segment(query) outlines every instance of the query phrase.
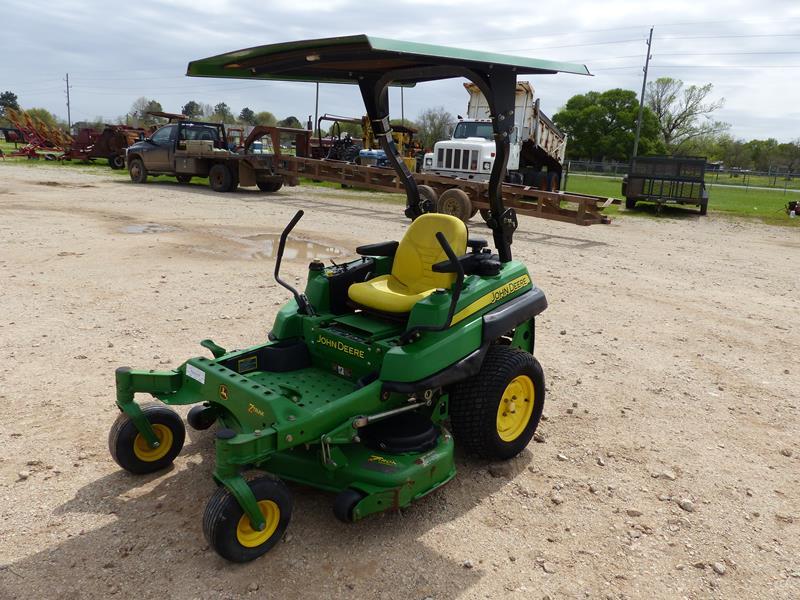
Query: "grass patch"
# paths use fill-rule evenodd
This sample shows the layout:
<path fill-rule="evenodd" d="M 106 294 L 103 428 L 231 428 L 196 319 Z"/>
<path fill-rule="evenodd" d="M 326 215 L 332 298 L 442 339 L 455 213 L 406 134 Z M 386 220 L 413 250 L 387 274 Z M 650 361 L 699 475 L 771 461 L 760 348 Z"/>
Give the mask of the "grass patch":
<path fill-rule="evenodd" d="M 784 194 L 782 190 L 771 191 L 717 186 L 707 185 L 709 196 L 709 212 L 747 218 L 756 218 L 771 224 L 800 226 L 800 218 L 790 219 L 786 213 L 785 206 L 789 200 L 800 199 L 800 193 L 791 191 Z M 621 198 L 621 178 L 577 175 L 573 173 L 568 176 L 567 191 L 604 196 Z M 615 205 L 615 212 L 610 207 L 603 212 L 610 215 L 615 213 L 634 216 L 653 216 L 655 211 L 646 207 L 655 205 L 641 204 L 642 210 L 630 211 L 619 210 Z M 667 206 L 663 211 L 671 216 L 689 215 L 696 214 L 696 208 L 692 206 L 680 207 Z"/>

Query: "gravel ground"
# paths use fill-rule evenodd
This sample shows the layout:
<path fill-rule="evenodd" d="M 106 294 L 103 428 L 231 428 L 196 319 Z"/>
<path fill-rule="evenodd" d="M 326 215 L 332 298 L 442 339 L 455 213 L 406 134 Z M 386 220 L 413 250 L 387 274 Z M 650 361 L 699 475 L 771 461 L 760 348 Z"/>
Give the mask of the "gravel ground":
<path fill-rule="evenodd" d="M 204 352 L 197 343 L 207 336 L 228 348 L 262 341 L 287 293 L 272 281 L 271 240 L 299 206 L 307 209 L 294 237 L 323 246 L 294 245 L 287 276 L 303 278 L 308 254 L 346 255 L 356 244 L 400 238 L 405 223 L 399 206 L 352 191 L 297 187 L 270 196 L 250 191 L 219 195 L 202 186 L 155 183 L 137 187 L 117 177 L 64 169 L 0 164 L 0 448 L 0 598 L 310 598 L 800 598 L 800 514 L 798 398 L 800 342 L 796 230 L 714 217 L 620 218 L 610 225 L 586 228 L 523 217 L 513 246 L 551 302 L 537 324 L 537 353 L 548 379 L 548 399 L 537 442 L 508 464 L 489 464 L 458 453 L 456 480 L 409 508 L 346 526 L 332 518 L 330 494 L 295 486 L 295 516 L 284 541 L 266 557 L 246 565 L 229 565 L 208 548 L 201 531 L 201 514 L 212 491 L 213 434 L 188 431 L 185 449 L 169 472 L 137 478 L 120 471 L 107 452 L 107 432 L 115 417 L 113 371 L 118 365 L 165 369 Z M 476 222 L 472 233 L 489 233 Z"/>

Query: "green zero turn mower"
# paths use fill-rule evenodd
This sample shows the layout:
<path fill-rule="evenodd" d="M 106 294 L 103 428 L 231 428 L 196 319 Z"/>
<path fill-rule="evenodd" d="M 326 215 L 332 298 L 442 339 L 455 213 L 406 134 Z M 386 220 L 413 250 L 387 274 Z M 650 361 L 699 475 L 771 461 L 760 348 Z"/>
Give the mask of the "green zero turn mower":
<path fill-rule="evenodd" d="M 183 446 L 185 432 L 181 417 L 164 405 L 194 405 L 188 413 L 188 425 L 201 430 L 217 424 L 214 478 L 219 486 L 205 509 L 202 528 L 211 546 L 228 561 L 245 562 L 264 554 L 282 538 L 292 513 L 292 494 L 283 479 L 335 492 L 334 514 L 348 523 L 377 512 L 400 508 L 442 486 L 454 476 L 454 441 L 473 454 L 492 460 L 511 459 L 527 446 L 541 417 L 545 396 L 543 369 L 533 356 L 536 317 L 547 305 L 544 294 L 533 283 L 525 265 L 511 258 L 511 241 L 517 222 L 514 210 L 504 208 L 500 192 L 514 126 L 514 104 L 516 75 L 566 72 L 589 74 L 583 66 L 396 41 L 362 35 L 262 46 L 191 62 L 187 75 L 196 76 L 353 83 L 359 86 L 372 126 L 407 192 L 406 215 L 413 220 L 401 240 L 375 243 L 356 248 L 360 258 L 344 264 L 328 266 L 312 261 L 303 294 L 280 279 L 279 270 L 286 238 L 303 215 L 300 210 L 282 233 L 275 269 L 276 280 L 294 296 L 280 311 L 266 342 L 230 352 L 209 340 L 201 342 L 213 357 L 195 357 L 171 371 L 116 369 L 117 404 L 121 412 L 110 433 L 109 444 L 114 461 L 133 474 L 151 473 L 169 466 Z M 489 103 L 497 149 L 490 184 L 490 225 L 496 252 L 490 251 L 486 240 L 469 238 L 465 223 L 451 216 L 429 213 L 412 176 L 396 152 L 389 124 L 387 86 L 463 76 L 479 85 Z M 139 405 L 133 400 L 136 393 L 147 393 L 162 402 Z M 246 480 L 243 471 L 256 468 L 270 475 Z"/>

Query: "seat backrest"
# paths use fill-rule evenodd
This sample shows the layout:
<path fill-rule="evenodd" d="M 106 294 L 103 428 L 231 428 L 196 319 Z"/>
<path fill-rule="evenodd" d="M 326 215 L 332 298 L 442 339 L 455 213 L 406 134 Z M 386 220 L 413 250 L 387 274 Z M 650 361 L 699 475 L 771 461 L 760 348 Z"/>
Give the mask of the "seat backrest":
<path fill-rule="evenodd" d="M 436 238 L 436 232 L 442 232 L 457 256 L 463 255 L 466 251 L 467 227 L 461 220 L 449 215 L 429 213 L 420 216 L 412 222 L 399 245 L 393 262 L 392 275 L 400 282 L 408 288 L 410 293 L 417 293 L 436 288 L 449 288 L 455 280 L 456 275 L 451 273 L 436 273 L 432 271 L 432 264 L 447 260 L 447 256 Z"/>

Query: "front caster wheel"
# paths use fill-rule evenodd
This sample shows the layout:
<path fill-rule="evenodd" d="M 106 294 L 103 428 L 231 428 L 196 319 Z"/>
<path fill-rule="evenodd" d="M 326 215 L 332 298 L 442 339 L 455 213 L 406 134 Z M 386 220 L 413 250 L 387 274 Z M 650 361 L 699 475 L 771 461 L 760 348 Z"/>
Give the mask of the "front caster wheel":
<path fill-rule="evenodd" d="M 241 563 L 253 560 L 269 551 L 282 537 L 290 521 L 293 505 L 292 493 L 282 481 L 267 477 L 263 477 L 247 482 L 265 519 L 265 528 L 259 531 L 252 527 L 249 518 L 244 512 L 236 499 L 227 488 L 221 487 L 216 491 L 207 504 L 203 519 L 203 531 L 208 542 L 220 556 L 230 561 Z"/>
<path fill-rule="evenodd" d="M 217 414 L 215 410 L 209 406 L 203 405 L 196 405 L 191 408 L 187 415 L 187 423 L 194 429 L 199 431 L 208 429 L 217 422 Z"/>
<path fill-rule="evenodd" d="M 503 345 L 493 345 L 489 349 L 479 373 L 456 385 L 450 399 L 450 417 L 455 440 L 472 453 L 487 459 L 502 460 L 514 457 L 525 448 L 533 436 L 542 414 L 545 397 L 544 375 L 541 365 L 531 354 L 519 349 Z"/>
<path fill-rule="evenodd" d="M 172 463 L 182 448 L 185 438 L 185 428 L 179 415 L 163 405 L 154 403 L 141 406 L 141 410 L 152 426 L 159 443 L 158 447 L 152 448 L 138 431 L 130 417 L 124 413 L 120 414 L 109 432 L 109 450 L 114 460 L 124 469 L 135 474 L 145 474 L 164 469 Z"/>

